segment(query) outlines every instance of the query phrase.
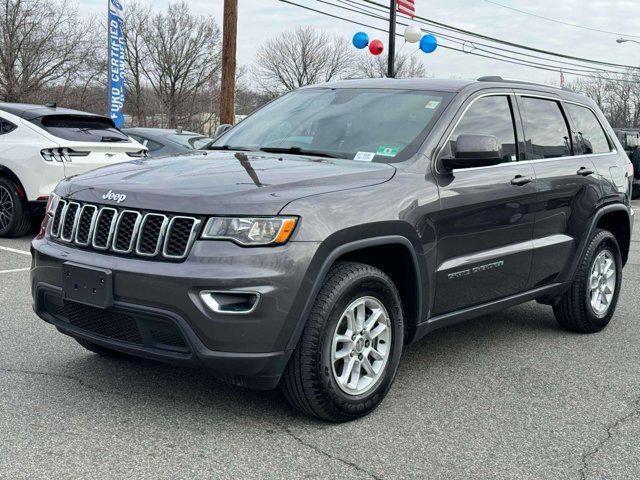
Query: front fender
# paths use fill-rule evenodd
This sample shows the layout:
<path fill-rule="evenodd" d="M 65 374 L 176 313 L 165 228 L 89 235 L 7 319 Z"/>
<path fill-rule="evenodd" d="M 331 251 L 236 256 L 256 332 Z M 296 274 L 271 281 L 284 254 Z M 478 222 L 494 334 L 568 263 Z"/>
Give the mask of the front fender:
<path fill-rule="evenodd" d="M 422 258 L 422 249 L 414 230 L 412 235 L 397 234 L 400 230 L 412 229 L 407 223 L 403 229 L 397 224 L 405 222 L 384 222 L 384 224 L 370 225 L 362 227 L 356 227 L 337 232 L 326 239 L 319 247 L 307 270 L 303 283 L 300 287 L 290 311 L 287 323 L 293 325 L 293 329 L 288 339 L 287 350 L 295 349 L 306 324 L 310 311 L 332 265 L 342 257 L 347 254 L 373 247 L 389 245 L 399 245 L 406 249 L 410 254 L 414 267 L 414 280 L 420 287 L 415 299 L 415 308 L 417 315 L 416 323 L 423 315 L 425 291 L 428 284 L 425 263 Z M 374 236 L 370 235 L 370 229 L 374 229 L 380 235 Z"/>

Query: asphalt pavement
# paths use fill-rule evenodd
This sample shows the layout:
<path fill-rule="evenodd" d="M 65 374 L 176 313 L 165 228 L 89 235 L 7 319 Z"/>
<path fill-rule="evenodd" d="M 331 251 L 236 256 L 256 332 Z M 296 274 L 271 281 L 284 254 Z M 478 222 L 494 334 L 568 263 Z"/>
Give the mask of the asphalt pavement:
<path fill-rule="evenodd" d="M 111 360 L 92 355 L 32 313 L 29 286 L 29 238 L 0 241 L 0 479 L 132 478 L 136 479 L 217 478 L 270 478 L 583 479 L 640 479 L 640 295 L 640 225 L 638 221 L 616 315 L 605 332 L 586 336 L 560 331 L 549 307 L 530 303 L 432 333 L 426 339 L 406 349 L 397 379 L 386 401 L 370 416 L 346 425 L 325 424 L 303 417 L 290 408 L 278 392 L 258 392 L 230 386 L 212 379 L 207 373 L 137 359 Z"/>

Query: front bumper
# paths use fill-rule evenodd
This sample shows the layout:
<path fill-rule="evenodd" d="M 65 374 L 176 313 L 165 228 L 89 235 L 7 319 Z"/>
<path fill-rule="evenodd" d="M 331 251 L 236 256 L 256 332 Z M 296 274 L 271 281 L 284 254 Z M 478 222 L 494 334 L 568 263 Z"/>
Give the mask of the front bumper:
<path fill-rule="evenodd" d="M 292 242 L 282 247 L 245 249 L 228 242 L 199 241 L 195 243 L 187 260 L 181 264 L 113 256 L 61 245 L 46 239 L 37 239 L 32 243 L 33 259 L 31 278 L 35 312 L 63 333 L 75 337 L 84 338 L 102 346 L 138 356 L 173 363 L 205 367 L 224 380 L 245 386 L 267 389 L 276 386 L 289 358 L 291 339 L 302 317 L 297 311 L 301 302 L 301 286 L 309 283 L 308 267 L 318 248 L 318 244 L 311 242 Z M 114 307 L 108 311 L 64 301 L 62 290 L 63 266 L 65 262 L 111 270 L 113 278 Z M 260 292 L 260 301 L 253 312 L 246 315 L 215 313 L 204 304 L 199 294 L 202 290 L 239 290 Z"/>

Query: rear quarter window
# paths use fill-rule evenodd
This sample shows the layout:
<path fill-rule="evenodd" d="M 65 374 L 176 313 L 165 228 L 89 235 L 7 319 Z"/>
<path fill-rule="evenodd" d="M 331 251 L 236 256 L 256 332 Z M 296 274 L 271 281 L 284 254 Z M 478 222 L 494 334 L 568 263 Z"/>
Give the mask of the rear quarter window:
<path fill-rule="evenodd" d="M 586 107 L 573 104 L 566 104 L 566 108 L 573 122 L 576 132 L 576 145 L 582 154 L 590 154 L 607 153 L 611 151 L 611 147 L 608 139 L 601 125 L 593 111 Z"/>
<path fill-rule="evenodd" d="M 112 121 L 107 118 L 101 117 L 70 115 L 49 115 L 33 121 L 49 133 L 55 136 L 66 140 L 82 142 L 128 142 L 129 138 L 122 132 L 116 128 Z"/>
<path fill-rule="evenodd" d="M 8 134 L 9 133 L 13 131 L 17 128 L 17 126 L 7 120 L 3 119 L 0 118 L 0 135 Z"/>

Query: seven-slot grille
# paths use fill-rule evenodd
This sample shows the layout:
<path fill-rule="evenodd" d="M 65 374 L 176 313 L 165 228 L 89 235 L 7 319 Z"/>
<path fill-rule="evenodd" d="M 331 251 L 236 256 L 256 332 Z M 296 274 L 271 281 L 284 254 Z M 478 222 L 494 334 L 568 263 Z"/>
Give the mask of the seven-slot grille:
<path fill-rule="evenodd" d="M 201 220 L 199 218 L 177 215 L 166 215 L 158 213 L 147 213 L 126 209 L 120 210 L 110 207 L 104 207 L 60 199 L 49 231 L 53 238 L 62 242 L 103 251 L 108 251 L 124 255 L 134 255 L 147 258 L 161 257 L 173 260 L 182 260 L 186 257 L 200 229 Z"/>

